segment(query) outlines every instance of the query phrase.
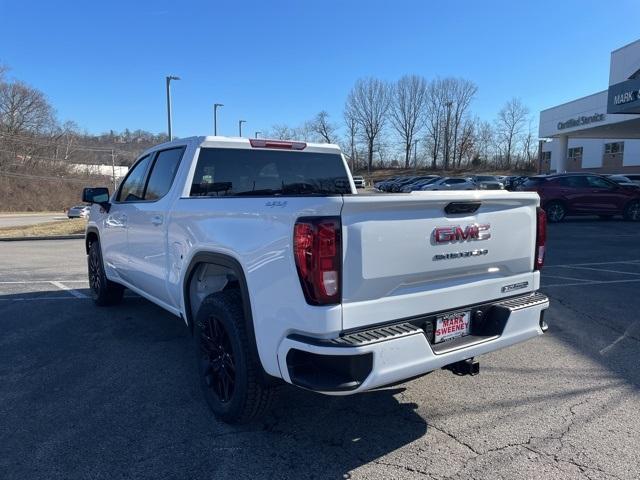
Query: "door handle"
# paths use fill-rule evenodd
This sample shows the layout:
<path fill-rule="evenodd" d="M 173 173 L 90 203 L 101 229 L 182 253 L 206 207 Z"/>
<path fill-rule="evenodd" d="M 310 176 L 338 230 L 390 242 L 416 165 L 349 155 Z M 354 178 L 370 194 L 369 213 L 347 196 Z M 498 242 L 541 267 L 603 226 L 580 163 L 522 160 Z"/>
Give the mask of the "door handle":
<path fill-rule="evenodd" d="M 155 215 L 151 218 L 151 222 L 152 224 L 157 226 L 162 224 L 163 222 L 163 216 L 161 215 Z"/>

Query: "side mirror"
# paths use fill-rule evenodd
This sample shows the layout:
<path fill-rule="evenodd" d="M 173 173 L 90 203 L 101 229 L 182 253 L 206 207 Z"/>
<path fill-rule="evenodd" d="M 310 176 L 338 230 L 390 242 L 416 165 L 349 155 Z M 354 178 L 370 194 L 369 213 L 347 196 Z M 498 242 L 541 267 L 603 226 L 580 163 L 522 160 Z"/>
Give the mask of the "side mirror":
<path fill-rule="evenodd" d="M 88 203 L 101 205 L 104 209 L 108 212 L 110 208 L 109 197 L 109 192 L 108 188 L 102 187 L 87 187 L 83 189 L 82 197 L 82 201 Z"/>

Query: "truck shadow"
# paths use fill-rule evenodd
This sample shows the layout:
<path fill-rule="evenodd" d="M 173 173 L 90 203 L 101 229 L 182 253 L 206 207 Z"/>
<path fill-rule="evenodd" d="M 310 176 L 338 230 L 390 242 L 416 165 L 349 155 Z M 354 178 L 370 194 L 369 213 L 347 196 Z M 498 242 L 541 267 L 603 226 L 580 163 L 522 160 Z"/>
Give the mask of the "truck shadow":
<path fill-rule="evenodd" d="M 231 426 L 216 421 L 203 400 L 195 371 L 195 357 L 190 332 L 179 320 L 139 297 L 128 298 L 118 307 L 96 308 L 88 298 L 61 298 L 59 294 L 44 291 L 12 295 L 0 295 L 0 326 L 6 334 L 2 341 L 0 402 L 3 406 L 5 428 L 0 437 L 0 468 L 11 478 L 157 478 L 160 471 L 162 478 L 345 478 L 349 472 L 416 441 L 428 432 L 428 424 L 416 411 L 417 405 L 403 399 L 403 388 L 393 388 L 347 397 L 328 397 L 287 386 L 278 387 L 279 401 L 267 417 L 251 425 Z M 38 462 L 23 461 L 30 456 L 38 457 Z"/>

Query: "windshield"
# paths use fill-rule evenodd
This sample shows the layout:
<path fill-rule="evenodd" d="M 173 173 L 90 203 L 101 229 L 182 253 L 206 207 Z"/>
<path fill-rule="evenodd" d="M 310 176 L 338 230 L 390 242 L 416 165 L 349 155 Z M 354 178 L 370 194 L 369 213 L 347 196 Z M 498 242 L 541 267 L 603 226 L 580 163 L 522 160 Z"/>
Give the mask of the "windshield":
<path fill-rule="evenodd" d="M 274 150 L 202 148 L 199 155 L 191 189 L 191 196 L 223 196 L 316 195 L 347 194 L 352 193 L 346 169 L 340 154 L 328 153 L 298 152 Z"/>

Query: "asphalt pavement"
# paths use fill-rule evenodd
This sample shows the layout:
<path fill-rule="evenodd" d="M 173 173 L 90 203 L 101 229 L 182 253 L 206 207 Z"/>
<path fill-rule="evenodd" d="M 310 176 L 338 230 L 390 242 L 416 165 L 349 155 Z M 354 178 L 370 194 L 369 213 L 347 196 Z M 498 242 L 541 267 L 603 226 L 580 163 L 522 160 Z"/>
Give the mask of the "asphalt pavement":
<path fill-rule="evenodd" d="M 0 213 L 0 228 L 5 227 L 13 227 L 37 225 L 37 224 L 46 223 L 58 220 L 62 220 L 67 218 L 66 214 L 61 212 L 62 213 L 41 213 L 37 214 L 25 213 Z"/>
<path fill-rule="evenodd" d="M 639 479 L 640 466 L 640 225 L 619 221 L 576 220 L 549 227 L 548 261 L 543 272 L 543 290 L 553 302 L 546 316 L 550 329 L 546 336 L 481 357 L 481 375 L 461 378 L 442 370 L 395 387 L 349 397 L 326 397 L 287 386 L 281 388 L 278 406 L 262 422 L 236 428 L 217 422 L 208 410 L 199 390 L 191 338 L 181 321 L 131 293 L 119 307 L 96 308 L 88 297 L 82 240 L 0 243 L 0 477 L 4 479 L 224 478 L 493 479 Z"/>

